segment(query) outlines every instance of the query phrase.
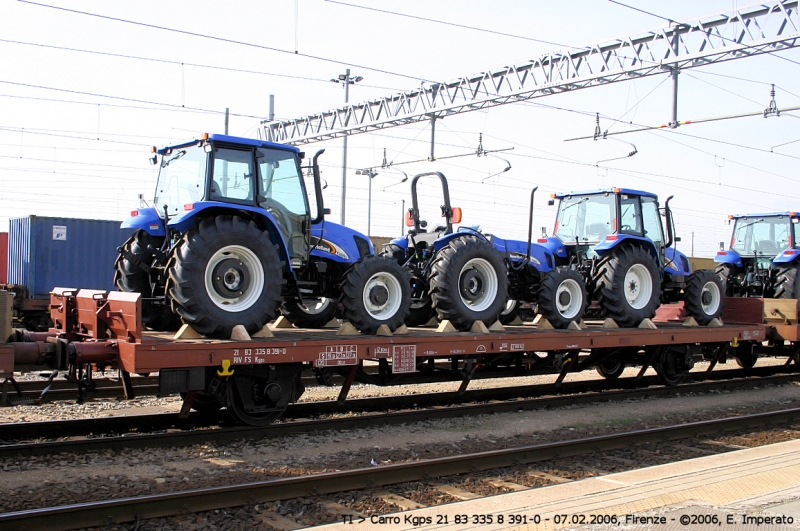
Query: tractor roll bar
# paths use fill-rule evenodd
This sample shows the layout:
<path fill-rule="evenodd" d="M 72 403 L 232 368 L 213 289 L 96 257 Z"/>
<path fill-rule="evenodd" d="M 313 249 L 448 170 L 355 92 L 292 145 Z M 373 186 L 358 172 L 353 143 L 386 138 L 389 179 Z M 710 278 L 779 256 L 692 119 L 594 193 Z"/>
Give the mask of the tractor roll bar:
<path fill-rule="evenodd" d="M 409 211 L 414 222 L 414 231 L 419 232 L 421 228 L 419 225 L 419 208 L 417 192 L 417 183 L 420 178 L 428 176 L 437 176 L 442 184 L 444 203 L 441 208 L 446 221 L 447 233 L 452 233 L 452 210 L 450 202 L 449 187 L 445 176 L 440 172 L 426 172 L 428 173 L 419 174 L 413 177 L 411 185 L 412 205 Z"/>

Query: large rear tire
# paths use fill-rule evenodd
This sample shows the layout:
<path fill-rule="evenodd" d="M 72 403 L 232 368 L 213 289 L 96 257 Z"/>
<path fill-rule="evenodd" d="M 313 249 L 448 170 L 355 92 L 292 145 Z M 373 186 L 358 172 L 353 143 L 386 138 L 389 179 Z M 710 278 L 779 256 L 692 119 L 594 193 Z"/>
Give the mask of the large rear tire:
<path fill-rule="evenodd" d="M 654 258 L 648 251 L 637 245 L 623 245 L 616 248 L 598 264 L 595 280 L 595 296 L 606 316 L 611 317 L 620 327 L 636 327 L 645 319 L 653 319 L 660 304 L 661 290 L 660 278 Z"/>
<path fill-rule="evenodd" d="M 155 330 L 168 331 L 177 329 L 180 325 L 180 317 L 173 313 L 166 300 L 159 304 L 151 300 L 153 294 L 149 274 L 136 263 L 120 253 L 115 263 L 115 270 L 114 283 L 120 291 L 140 293 L 145 300 L 142 301 L 142 321 L 145 326 Z M 123 251 L 134 255 L 140 262 L 148 266 L 152 265 L 155 253 L 163 245 L 164 237 L 153 236 L 142 230 L 137 230 L 122 246 Z"/>
<path fill-rule="evenodd" d="M 475 236 L 464 236 L 453 240 L 440 250 L 432 267 L 432 272 L 429 280 L 433 305 L 442 320 L 449 320 L 457 330 L 469 330 L 475 321 L 481 321 L 488 325 L 493 324 L 504 308 L 507 300 L 507 275 L 506 268 L 500 256 L 490 243 Z"/>
<path fill-rule="evenodd" d="M 724 290 L 723 292 L 726 297 L 730 297 L 735 296 L 734 283 L 734 270 L 732 264 L 721 264 L 715 268 L 715 272 L 720 278 L 723 284 Z"/>
<path fill-rule="evenodd" d="M 347 274 L 342 289 L 343 316 L 352 323 L 355 328 L 365 334 L 375 334 L 380 326 L 384 324 L 392 331 L 402 326 L 408 315 L 411 302 L 410 293 L 410 280 L 408 272 L 393 260 L 373 255 L 365 257 L 356 262 Z"/>
<path fill-rule="evenodd" d="M 687 282 L 684 294 L 684 304 L 687 314 L 692 317 L 701 325 L 706 325 L 715 318 L 720 316 L 724 307 L 724 301 L 725 285 L 720 276 L 710 270 L 698 270 L 691 274 Z"/>
<path fill-rule="evenodd" d="M 796 299 L 800 298 L 800 276 L 797 263 L 792 263 L 781 267 L 777 273 L 775 285 L 775 298 L 792 299 Z"/>
<path fill-rule="evenodd" d="M 281 301 L 281 287 L 285 282 L 282 275 L 282 263 L 278 255 L 278 246 L 272 243 L 267 232 L 260 229 L 255 223 L 236 216 L 227 215 L 204 219 L 197 225 L 187 231 L 174 250 L 169 270 L 168 293 L 174 309 L 184 321 L 199 333 L 212 338 L 229 338 L 234 325 L 243 325 L 250 334 L 255 333 L 276 316 Z"/>
<path fill-rule="evenodd" d="M 301 305 L 299 301 L 286 301 L 281 308 L 282 313 L 292 324 L 298 328 L 318 329 L 322 328 L 333 319 L 334 319 L 338 310 L 338 303 L 335 299 L 325 298 L 309 298 L 304 300 L 305 305 Z"/>
<path fill-rule="evenodd" d="M 538 312 L 546 318 L 555 328 L 566 329 L 572 321 L 580 322 L 584 315 L 587 304 L 587 292 L 583 276 L 578 272 L 565 267 L 559 267 L 548 272 L 543 275 L 538 296 Z"/>

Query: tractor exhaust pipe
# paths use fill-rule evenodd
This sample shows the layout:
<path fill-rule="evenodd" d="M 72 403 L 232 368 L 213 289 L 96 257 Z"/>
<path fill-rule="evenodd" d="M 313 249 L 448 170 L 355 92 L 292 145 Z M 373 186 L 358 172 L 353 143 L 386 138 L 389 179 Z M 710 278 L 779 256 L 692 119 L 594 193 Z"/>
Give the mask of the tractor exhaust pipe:
<path fill-rule="evenodd" d="M 669 201 L 675 196 L 669 196 L 666 200 L 664 206 L 665 215 L 666 219 L 666 223 L 667 241 L 664 248 L 668 248 L 672 246 L 674 242 L 674 228 L 672 220 L 672 215 L 671 211 L 669 207 Z"/>
<path fill-rule="evenodd" d="M 533 228 L 532 224 L 533 220 L 534 200 L 535 193 L 538 189 L 538 186 L 532 190 L 531 195 L 529 215 L 529 231 L 527 245 L 527 253 L 525 263 L 526 264 L 530 262 L 531 249 L 532 245 L 532 238 Z"/>

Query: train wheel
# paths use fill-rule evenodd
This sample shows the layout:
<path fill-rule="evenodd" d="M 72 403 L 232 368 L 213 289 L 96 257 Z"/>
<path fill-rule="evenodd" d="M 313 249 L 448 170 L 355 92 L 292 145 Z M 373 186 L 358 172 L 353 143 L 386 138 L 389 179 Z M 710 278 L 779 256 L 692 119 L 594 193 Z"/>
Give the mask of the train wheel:
<path fill-rule="evenodd" d="M 295 401 L 301 396 L 304 389 L 299 377 L 303 365 L 288 364 L 273 366 L 238 367 L 234 368 L 234 375 L 229 378 L 226 391 L 227 411 L 239 423 L 251 426 L 265 426 L 280 418 L 290 403 Z"/>
<path fill-rule="evenodd" d="M 176 312 L 199 333 L 212 338 L 229 338 L 234 325 L 244 325 L 249 334 L 260 331 L 266 323 L 274 318 L 282 301 L 281 288 L 283 283 L 282 264 L 278 255 L 278 246 L 272 243 L 267 232 L 260 229 L 255 223 L 236 216 L 227 215 L 203 219 L 199 224 L 188 230 L 174 250 L 169 270 L 168 295 Z"/>
<path fill-rule="evenodd" d="M 408 315 L 411 302 L 410 295 L 410 280 L 408 272 L 395 262 L 384 257 L 368 256 L 358 261 L 349 271 L 342 287 L 343 294 L 341 300 L 344 310 L 344 316 L 360 331 L 365 334 L 375 334 L 378 328 L 384 324 L 392 331 L 403 325 Z"/>
<path fill-rule="evenodd" d="M 120 291 L 140 293 L 145 300 L 142 301 L 142 321 L 145 326 L 155 330 L 167 331 L 176 330 L 180 325 L 180 317 L 172 312 L 165 300 L 158 304 L 152 300 L 153 292 L 149 274 L 137 264 L 142 263 L 148 266 L 152 265 L 155 253 L 163 245 L 164 237 L 153 236 L 142 230 L 138 230 L 123 244 L 122 250 L 115 263 L 115 269 L 114 282 Z"/>
<path fill-rule="evenodd" d="M 654 259 L 648 251 L 638 245 L 625 245 L 616 248 L 598 264 L 595 280 L 595 298 L 600 304 L 606 315 L 614 320 L 620 327 L 636 327 L 646 318 L 653 319 L 660 304 L 661 290 L 660 276 Z"/>
<path fill-rule="evenodd" d="M 292 324 L 299 328 L 304 328 L 317 329 L 322 328 L 335 317 L 338 310 L 338 303 L 335 299 L 325 298 L 311 298 L 304 299 L 305 305 L 301 305 L 298 301 L 286 301 L 282 306 L 281 311 Z"/>
<path fill-rule="evenodd" d="M 497 252 L 489 242 L 474 236 L 467 236 L 453 239 L 439 253 L 433 265 L 430 278 L 431 294 L 433 305 L 442 320 L 448 319 L 458 330 L 469 330 L 475 321 L 482 321 L 489 326 L 498 319 L 507 302 L 507 273 L 505 265 Z"/>
<path fill-rule="evenodd" d="M 693 363 L 689 354 L 679 350 L 667 349 L 660 356 L 654 365 L 659 381 L 665 385 L 670 386 L 677 386 L 683 383 L 687 377 Z"/>
<path fill-rule="evenodd" d="M 604 360 L 596 365 L 596 370 L 600 375 L 609 380 L 615 380 L 623 373 L 626 368 L 624 362 L 617 360 Z"/>
<path fill-rule="evenodd" d="M 698 270 L 691 274 L 687 282 L 684 297 L 685 308 L 689 316 L 693 316 L 699 325 L 706 325 L 722 313 L 724 302 L 725 285 L 720 276 L 711 271 L 705 270 Z"/>

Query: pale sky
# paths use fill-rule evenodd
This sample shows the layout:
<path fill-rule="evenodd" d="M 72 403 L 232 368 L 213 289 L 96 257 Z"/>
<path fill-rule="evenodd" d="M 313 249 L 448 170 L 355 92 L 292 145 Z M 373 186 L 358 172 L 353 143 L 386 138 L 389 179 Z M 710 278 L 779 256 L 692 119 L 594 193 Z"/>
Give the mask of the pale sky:
<path fill-rule="evenodd" d="M 403 2 L 299 0 L 161 1 L 114 2 L 67 0 L 36 3 L 0 0 L 0 230 L 6 230 L 9 217 L 36 215 L 122 220 L 139 205 L 138 194 L 151 201 L 157 173 L 148 163 L 149 148 L 223 131 L 225 107 L 231 108 L 230 134 L 254 138 L 268 112 L 269 94 L 275 94 L 277 119 L 296 118 L 343 105 L 343 86 L 329 82 L 347 69 L 364 80 L 350 87 L 351 103 L 418 88 L 421 80 L 447 80 L 525 61 L 561 47 L 587 45 L 665 25 L 665 20 L 603 0 L 560 2 L 537 0 L 407 0 Z M 396 184 L 407 175 L 440 170 L 450 180 L 452 204 L 463 208 L 465 223 L 506 238 L 526 239 L 530 188 L 538 185 L 533 235 L 553 226 L 555 209 L 546 205 L 550 193 L 619 186 L 656 192 L 662 200 L 671 195 L 682 251 L 690 254 L 693 233 L 695 256 L 712 256 L 720 242 L 730 240 L 727 214 L 800 210 L 798 162 L 800 155 L 800 114 L 784 112 L 781 117 L 754 117 L 683 126 L 674 131 L 643 132 L 617 136 L 617 140 L 563 142 L 570 138 L 593 134 L 597 112 L 603 129 L 624 130 L 628 124 L 658 125 L 671 120 L 673 84 L 666 74 L 453 116 L 436 122 L 436 156 L 474 154 L 481 133 L 485 150 L 515 148 L 489 157 L 467 156 L 380 169 L 384 151 L 393 163 L 426 159 L 430 153 L 430 130 L 427 124 L 408 125 L 349 137 L 347 180 L 347 225 L 365 233 L 367 229 L 367 178 L 354 172 L 374 166 L 378 174 L 373 181 L 371 232 L 374 236 L 400 236 L 402 209 L 410 203 L 410 183 Z M 769 104 L 770 84 L 775 84 L 778 108 L 800 106 L 800 49 L 685 70 L 679 76 L 679 120 L 691 120 L 761 111 Z M 629 0 L 627 4 L 679 22 L 744 6 L 750 2 Z M 325 147 L 321 161 L 331 221 L 339 221 L 342 165 L 342 139 L 303 146 L 309 155 Z M 424 203 L 438 211 L 440 196 L 434 181 L 421 189 Z M 600 163 L 630 153 L 635 144 L 636 156 Z M 146 24 L 198 34 L 194 35 L 150 27 Z M 436 23 L 443 20 L 478 30 Z M 208 37 L 240 41 L 237 45 Z"/>

